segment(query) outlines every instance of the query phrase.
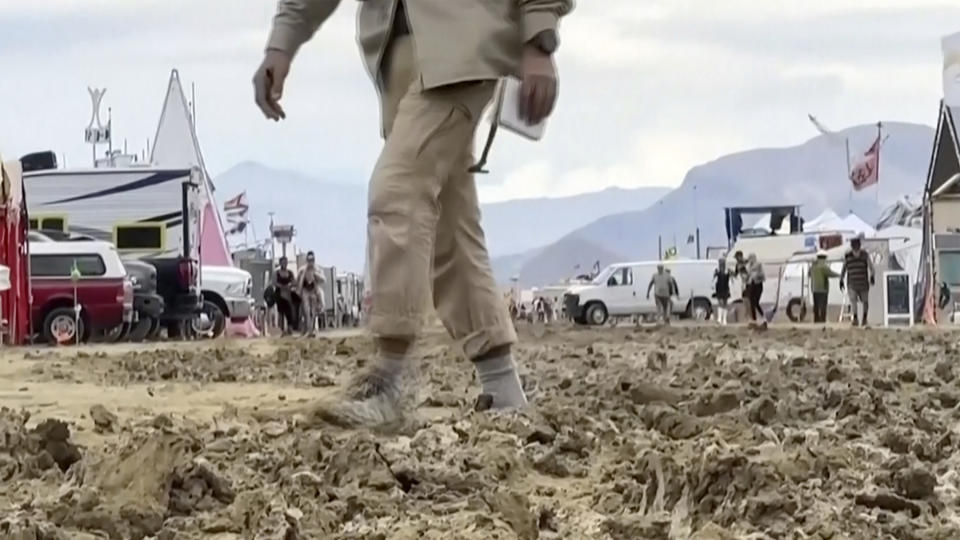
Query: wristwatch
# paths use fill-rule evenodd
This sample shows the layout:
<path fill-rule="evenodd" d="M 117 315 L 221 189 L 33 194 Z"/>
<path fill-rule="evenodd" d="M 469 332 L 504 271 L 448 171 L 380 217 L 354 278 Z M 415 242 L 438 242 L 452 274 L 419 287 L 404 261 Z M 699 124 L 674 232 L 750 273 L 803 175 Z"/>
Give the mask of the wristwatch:
<path fill-rule="evenodd" d="M 549 29 L 540 32 L 527 42 L 535 47 L 545 54 L 552 55 L 557 49 L 559 44 L 559 40 L 556 30 Z"/>

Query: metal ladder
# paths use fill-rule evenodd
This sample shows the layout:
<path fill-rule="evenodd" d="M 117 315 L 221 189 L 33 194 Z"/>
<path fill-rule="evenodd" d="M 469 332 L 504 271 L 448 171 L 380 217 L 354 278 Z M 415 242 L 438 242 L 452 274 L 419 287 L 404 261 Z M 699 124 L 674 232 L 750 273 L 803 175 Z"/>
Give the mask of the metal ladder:
<path fill-rule="evenodd" d="M 839 323 L 847 322 L 852 323 L 854 315 L 855 306 L 851 305 L 849 301 L 849 297 L 844 289 L 842 296 L 842 302 L 838 322 Z"/>

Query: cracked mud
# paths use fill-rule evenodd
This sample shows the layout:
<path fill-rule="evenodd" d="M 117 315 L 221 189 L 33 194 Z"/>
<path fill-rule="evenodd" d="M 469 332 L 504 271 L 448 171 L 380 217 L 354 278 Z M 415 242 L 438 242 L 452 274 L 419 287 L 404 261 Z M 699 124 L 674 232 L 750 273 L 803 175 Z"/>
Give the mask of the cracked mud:
<path fill-rule="evenodd" d="M 828 331 L 773 328 L 761 335 L 741 328 L 601 329 L 525 328 L 516 351 L 522 374 L 539 385 L 536 403 L 521 415 L 473 413 L 476 390 L 470 365 L 435 331 L 421 345 L 417 417 L 394 434 L 341 430 L 312 419 L 309 406 L 365 363 L 373 349 L 364 337 L 174 345 L 161 349 L 132 346 L 3 352 L 0 367 L 0 537 L 19 539 L 301 539 L 547 539 L 552 538 L 733 540 L 742 538 L 825 539 L 857 538 L 960 539 L 960 431 L 960 380 L 955 375 L 960 350 L 947 332 Z"/>

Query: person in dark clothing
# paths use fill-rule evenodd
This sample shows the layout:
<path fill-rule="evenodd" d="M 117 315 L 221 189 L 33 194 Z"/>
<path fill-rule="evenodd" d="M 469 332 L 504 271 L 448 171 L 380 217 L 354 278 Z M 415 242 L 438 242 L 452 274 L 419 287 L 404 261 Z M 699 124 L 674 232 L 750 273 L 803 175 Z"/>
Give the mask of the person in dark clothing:
<path fill-rule="evenodd" d="M 842 291 L 844 287 L 844 278 L 846 278 L 846 285 L 853 317 L 853 326 L 867 326 L 869 302 L 868 300 L 870 287 L 875 284 L 875 273 L 873 264 L 869 254 L 861 248 L 861 241 L 859 237 L 851 240 L 851 249 L 845 254 L 843 267 L 840 276 L 840 286 Z M 862 314 L 858 315 L 858 302 L 862 307 Z"/>
<path fill-rule="evenodd" d="M 717 321 L 719 325 L 727 325 L 728 303 L 730 296 L 730 284 L 731 272 L 726 268 L 726 259 L 721 257 L 718 262 L 718 267 L 714 273 L 715 290 L 714 297 L 717 302 Z"/>
<path fill-rule="evenodd" d="M 827 262 L 827 256 L 825 252 L 820 252 L 810 270 L 810 281 L 814 304 L 814 323 L 825 323 L 826 319 L 829 291 L 829 279 L 839 277 L 839 275 L 832 270 Z"/>
<path fill-rule="evenodd" d="M 755 254 L 751 254 L 748 259 L 746 265 L 746 295 L 748 302 L 748 309 L 751 320 L 757 322 L 759 314 L 759 321 L 766 325 L 766 318 L 761 306 L 761 300 L 764 288 L 765 276 L 764 270 L 762 265 L 758 260 Z"/>
<path fill-rule="evenodd" d="M 285 324 L 284 333 L 287 334 L 298 329 L 298 318 L 294 315 L 299 312 L 295 302 L 293 289 L 295 278 L 294 273 L 288 269 L 288 261 L 286 257 L 281 257 L 279 261 L 279 269 L 275 272 L 274 281 L 274 285 L 276 293 L 276 303 L 280 314 Z"/>

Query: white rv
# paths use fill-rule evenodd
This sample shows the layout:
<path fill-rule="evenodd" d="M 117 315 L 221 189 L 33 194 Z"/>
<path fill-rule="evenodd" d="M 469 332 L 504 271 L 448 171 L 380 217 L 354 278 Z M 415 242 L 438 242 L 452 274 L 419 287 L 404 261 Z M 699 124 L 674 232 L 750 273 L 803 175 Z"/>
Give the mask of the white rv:
<path fill-rule="evenodd" d="M 564 305 L 568 317 L 581 324 L 603 325 L 610 318 L 656 315 L 657 309 L 653 297 L 647 298 L 648 286 L 652 277 L 657 271 L 657 266 L 663 264 L 676 280 L 679 288 L 679 299 L 675 299 L 673 304 L 675 313 L 682 316 L 704 320 L 712 315 L 713 274 L 717 266 L 716 260 L 670 260 L 618 263 L 608 266 L 589 284 L 571 286 L 564 295 Z"/>
<path fill-rule="evenodd" d="M 199 267 L 201 259 L 200 246 L 201 211 L 200 187 L 203 177 L 199 169 L 162 169 L 143 167 L 75 170 L 65 169 L 38 170 L 24 174 L 30 227 L 39 230 L 52 230 L 81 235 L 113 243 L 123 259 L 137 259 L 154 265 L 157 271 L 158 293 L 164 298 L 165 308 L 160 320 L 175 326 L 196 316 L 202 305 Z"/>

